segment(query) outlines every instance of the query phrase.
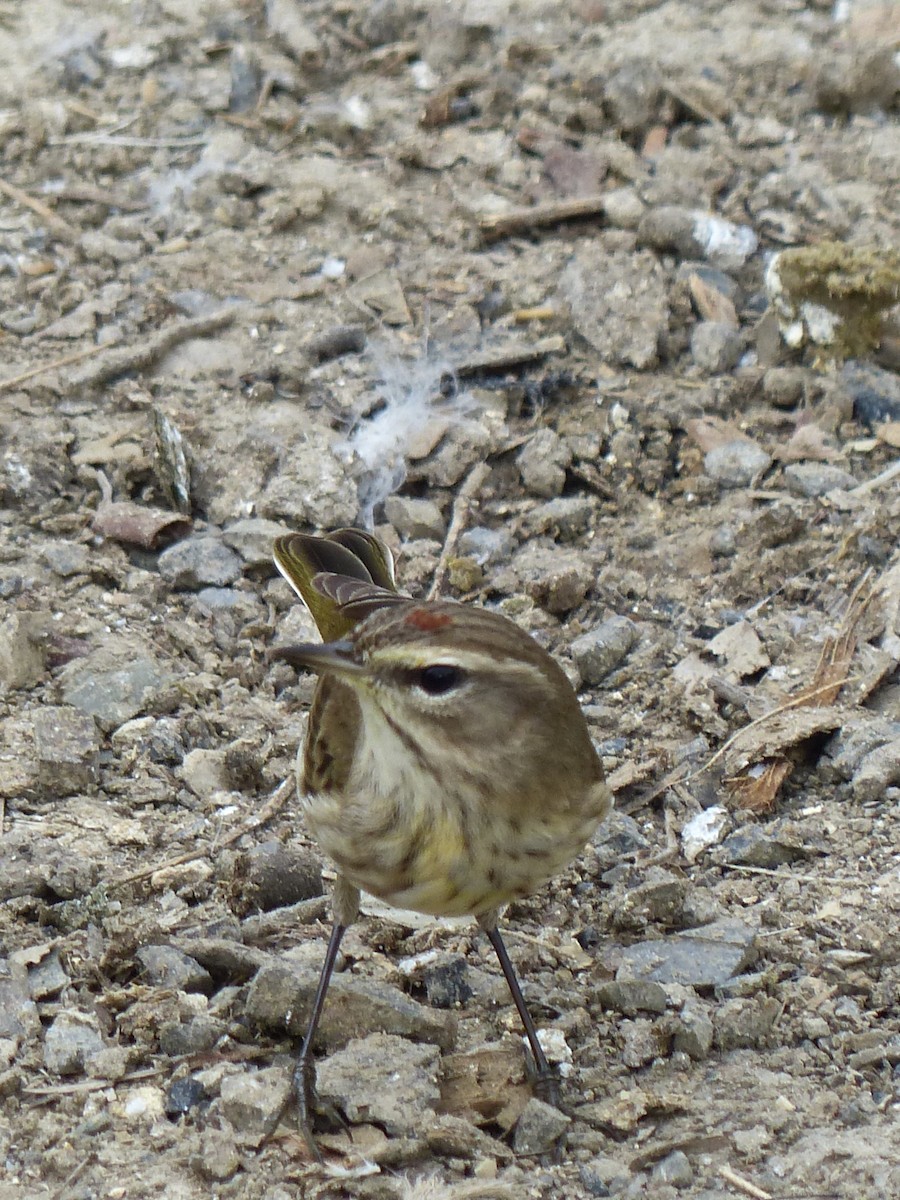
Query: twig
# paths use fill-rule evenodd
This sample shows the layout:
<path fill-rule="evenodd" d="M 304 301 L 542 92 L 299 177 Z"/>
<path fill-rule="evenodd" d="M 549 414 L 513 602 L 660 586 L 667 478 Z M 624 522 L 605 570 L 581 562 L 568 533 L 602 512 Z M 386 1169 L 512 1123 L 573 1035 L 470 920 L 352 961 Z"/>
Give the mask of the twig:
<path fill-rule="evenodd" d="M 897 459 L 888 467 L 876 476 L 864 482 L 849 490 L 848 494 L 853 495 L 866 494 L 900 474 L 900 459 Z"/>
<path fill-rule="evenodd" d="M 447 534 L 427 597 L 428 600 L 434 600 L 440 596 L 450 559 L 454 552 L 467 518 L 471 501 L 483 485 L 489 474 L 489 468 L 486 463 L 479 463 L 472 469 L 460 488 L 454 501 L 451 520 Z"/>
<path fill-rule="evenodd" d="M 237 305 L 233 305 L 206 316 L 188 319 L 160 330 L 148 337 L 139 344 L 113 348 L 102 361 L 70 379 L 67 384 L 75 390 L 100 386 L 128 372 L 145 368 L 177 345 L 193 338 L 202 337 L 219 330 L 233 323 L 239 315 L 245 316 L 250 310 Z"/>
<path fill-rule="evenodd" d="M 247 822 L 215 842 L 214 846 L 188 852 L 133 873 L 122 878 L 110 881 L 110 886 L 122 886 L 142 881 L 162 871 L 196 860 L 208 857 L 217 849 L 231 845 L 245 835 L 254 831 L 268 822 L 281 808 L 293 792 L 295 784 L 292 776 L 281 783 L 254 819 Z"/>
<path fill-rule="evenodd" d="M 66 1177 L 60 1186 L 53 1194 L 53 1200 L 61 1200 L 70 1187 L 84 1172 L 87 1168 L 96 1159 L 93 1150 L 81 1160 Z"/>
<path fill-rule="evenodd" d="M 577 197 L 560 201 L 553 201 L 528 207 L 516 208 L 504 213 L 487 215 L 478 218 L 478 223 L 483 239 L 488 241 L 515 234 L 559 224 L 569 220 L 593 216 L 601 216 L 605 208 L 606 198 L 602 193 L 589 196 Z"/>
<path fill-rule="evenodd" d="M 735 1172 L 725 1164 L 719 1168 L 719 1175 L 734 1187 L 757 1200 L 773 1200 L 772 1194 L 759 1187 Z"/>
<path fill-rule="evenodd" d="M 108 349 L 106 345 L 95 345 L 63 356 L 28 370 L 16 376 L 0 381 L 0 392 L 13 389 L 23 383 L 44 373 L 66 366 L 97 354 Z"/>
<path fill-rule="evenodd" d="M 36 199 L 23 190 L 5 180 L 0 177 L 0 191 L 13 201 L 29 209 L 42 219 L 58 236 L 68 241 L 75 241 L 80 235 L 79 230 L 63 219 L 44 203 Z"/>

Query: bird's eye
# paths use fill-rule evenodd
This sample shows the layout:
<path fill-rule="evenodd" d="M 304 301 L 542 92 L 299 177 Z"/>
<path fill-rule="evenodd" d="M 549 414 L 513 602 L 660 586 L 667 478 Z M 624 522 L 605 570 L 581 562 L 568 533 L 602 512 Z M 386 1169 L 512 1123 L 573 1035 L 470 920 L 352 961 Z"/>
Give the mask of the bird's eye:
<path fill-rule="evenodd" d="M 436 696 L 443 695 L 459 686 L 463 679 L 464 673 L 460 668 L 447 664 L 436 664 L 424 668 L 416 673 L 416 684 L 429 695 Z"/>

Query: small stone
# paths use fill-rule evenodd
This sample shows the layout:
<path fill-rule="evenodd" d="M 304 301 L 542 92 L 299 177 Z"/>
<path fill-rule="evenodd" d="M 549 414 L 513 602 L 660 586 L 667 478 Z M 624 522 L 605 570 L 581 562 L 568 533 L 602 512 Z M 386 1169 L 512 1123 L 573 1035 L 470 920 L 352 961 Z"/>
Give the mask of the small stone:
<path fill-rule="evenodd" d="M 171 945 L 147 945 L 138 949 L 135 956 L 143 969 L 147 982 L 155 986 L 191 992 L 211 993 L 214 985 L 211 975 L 193 958 Z"/>
<path fill-rule="evenodd" d="M 203 1053 L 212 1049 L 227 1030 L 227 1026 L 223 1022 L 206 1015 L 198 1015 L 185 1022 L 173 1021 L 162 1024 L 159 1029 L 159 1045 L 162 1053 L 174 1058 Z"/>
<path fill-rule="evenodd" d="M 89 551 L 83 544 L 64 541 L 46 543 L 41 550 L 41 557 L 48 567 L 57 575 L 64 578 L 88 572 L 89 566 Z"/>
<path fill-rule="evenodd" d="M 705 1007 L 698 998 L 689 995 L 676 1019 L 673 1050 L 685 1053 L 694 1061 L 702 1061 L 708 1057 L 712 1046 L 714 1030 L 712 1022 Z"/>
<path fill-rule="evenodd" d="M 401 537 L 411 539 L 432 539 L 442 543 L 446 530 L 446 525 L 438 505 L 431 500 L 394 495 L 387 498 L 384 505 L 385 518 L 394 528 Z"/>
<path fill-rule="evenodd" d="M 205 586 L 226 586 L 236 581 L 242 574 L 241 558 L 220 539 L 206 535 L 198 535 L 179 542 L 162 552 L 159 557 L 158 566 L 160 575 L 178 589 L 196 590 Z"/>
<path fill-rule="evenodd" d="M 194 1163 L 199 1173 L 209 1180 L 219 1182 L 227 1181 L 236 1173 L 240 1166 L 240 1157 L 235 1142 L 234 1130 L 223 1129 L 210 1126 L 202 1131 L 200 1143 L 200 1149 Z"/>
<path fill-rule="evenodd" d="M 549 498 L 559 496 L 563 491 L 566 475 L 565 469 L 571 461 L 571 452 L 555 431 L 545 428 L 534 433 L 519 452 L 516 460 L 523 485 L 526 489 L 536 495 Z"/>
<path fill-rule="evenodd" d="M 306 848 L 286 846 L 278 840 L 270 840 L 248 851 L 238 862 L 236 876 L 247 911 L 268 911 L 323 895 L 321 863 L 317 856 Z"/>
<path fill-rule="evenodd" d="M 103 1050 L 105 1045 L 94 1016 L 75 1010 L 64 1010 L 58 1014 L 53 1023 L 46 1031 L 44 1039 L 44 1065 L 49 1072 L 56 1075 L 70 1075 L 82 1072 Z"/>
<path fill-rule="evenodd" d="M 734 531 L 729 526 L 720 526 L 711 534 L 709 542 L 709 550 L 712 558 L 726 558 L 734 556 L 736 552 L 736 539 Z"/>
<path fill-rule="evenodd" d="M 235 551 L 247 565 L 253 567 L 270 566 L 272 562 L 272 553 L 274 540 L 291 532 L 288 527 L 280 523 L 260 518 L 246 518 L 231 525 L 223 532 L 222 539 L 226 546 Z"/>
<path fill-rule="evenodd" d="M 616 1195 L 624 1189 L 630 1178 L 629 1168 L 617 1160 L 608 1156 L 602 1155 L 590 1160 L 580 1168 L 581 1180 L 591 1196 L 604 1197 Z"/>
<path fill-rule="evenodd" d="M 657 923 L 669 926 L 676 924 L 680 919 L 689 886 L 687 880 L 658 867 L 651 867 L 638 885 L 627 890 L 614 904 L 610 919 L 616 929 L 642 929 L 649 923 Z"/>
<path fill-rule="evenodd" d="M 664 1055 L 667 1051 L 668 1035 L 651 1020 L 643 1018 L 635 1020 L 625 1020 L 620 1023 L 619 1031 L 623 1040 L 621 1052 L 623 1063 L 630 1069 L 637 1069 Z"/>
<path fill-rule="evenodd" d="M 723 920 L 687 933 L 660 940 L 646 940 L 623 949 L 616 979 L 648 979 L 664 984 L 680 984 L 705 989 L 721 986 L 745 969 L 756 958 L 755 937 L 753 930 L 737 921 Z"/>
<path fill-rule="evenodd" d="M 374 1030 L 434 1043 L 446 1050 L 453 1046 L 456 1036 L 457 1019 L 454 1013 L 438 1011 L 417 1003 L 393 986 L 343 973 L 335 973 L 329 991 L 330 1003 L 325 1006 L 320 1027 L 322 1040 L 331 1045 L 340 1045 Z M 268 1028 L 286 1029 L 293 1035 L 303 1036 L 318 981 L 317 968 L 276 963 L 262 967 L 253 980 L 248 991 L 246 1009 L 248 1019 Z"/>
<path fill-rule="evenodd" d="M 847 491 L 857 486 L 859 482 L 854 476 L 840 468 L 830 464 L 815 462 L 790 463 L 784 470 L 784 479 L 789 492 L 809 498 L 817 498 L 835 490 Z"/>
<path fill-rule="evenodd" d="M 423 1132 L 429 1148 L 435 1154 L 440 1156 L 472 1160 L 478 1155 L 495 1156 L 503 1151 L 498 1149 L 498 1143 L 483 1132 L 469 1120 L 445 1112 L 430 1118 Z M 496 1160 L 493 1174 L 496 1175 Z"/>
<path fill-rule="evenodd" d="M 444 960 L 424 967 L 421 972 L 421 977 L 429 1004 L 436 1008 L 451 1009 L 464 1006 L 473 995 L 473 990 L 469 977 L 469 967 L 464 957 L 460 955 L 452 955 Z"/>
<path fill-rule="evenodd" d="M 603 195 L 603 208 L 604 214 L 609 224 L 615 228 L 632 230 L 637 228 L 645 211 L 645 206 L 635 189 L 626 187 L 612 189 Z"/>
<path fill-rule="evenodd" d="M 661 984 L 646 980 L 623 980 L 604 981 L 596 990 L 596 996 L 605 1009 L 617 1011 L 627 1016 L 633 1016 L 642 1011 L 651 1012 L 660 1015 L 665 1012 L 667 999 L 666 992 Z"/>
<path fill-rule="evenodd" d="M 12 976 L 0 975 L 0 1038 L 19 1039 L 31 1036 L 40 1029 L 40 1019 L 25 976 L 25 971 L 14 971 Z M 6 970 L 6 964 L 0 964 L 0 970 Z"/>
<path fill-rule="evenodd" d="M 529 1155 L 539 1155 L 552 1152 L 571 1123 L 571 1119 L 556 1108 L 536 1098 L 530 1098 L 518 1119 L 513 1136 L 513 1149 L 516 1154 Z"/>
<path fill-rule="evenodd" d="M 285 1105 L 291 1089 L 291 1073 L 276 1066 L 255 1071 L 250 1070 L 227 1076 L 222 1080 L 220 1095 L 223 1114 L 233 1127 L 238 1143 L 258 1147 L 276 1122 Z"/>
<path fill-rule="evenodd" d="M 123 639 L 120 643 L 111 640 L 88 657 L 72 661 L 62 670 L 60 680 L 63 700 L 95 719 L 103 731 L 109 732 L 140 713 L 151 700 L 172 678 L 171 673 L 154 658 L 142 653 L 134 644 Z"/>
<path fill-rule="evenodd" d="M 718 374 L 731 370 L 738 362 L 744 349 L 744 344 L 741 332 L 728 322 L 720 321 L 701 321 L 694 326 L 691 337 L 691 351 L 694 362 L 700 369 L 709 374 Z"/>
<path fill-rule="evenodd" d="M 192 1076 L 186 1076 L 173 1082 L 166 1097 L 165 1110 L 167 1115 L 174 1116 L 184 1115 L 207 1099 L 207 1093 L 202 1081 Z"/>
<path fill-rule="evenodd" d="M 46 794 L 58 797 L 73 795 L 90 790 L 99 778 L 99 739 L 97 727 L 94 719 L 73 707 L 47 706 L 36 711 L 32 716 L 38 781 Z"/>
<path fill-rule="evenodd" d="M 227 768 L 224 749 L 212 749 L 198 748 L 185 755 L 180 770 L 181 777 L 194 794 L 206 801 L 216 794 L 230 790 L 230 781 Z"/>
<path fill-rule="evenodd" d="M 816 1040 L 829 1037 L 831 1032 L 830 1026 L 824 1018 L 815 1016 L 805 1015 L 801 1021 L 801 1026 L 805 1037 L 812 1040 Z"/>
<path fill-rule="evenodd" d="M 709 476 L 725 487 L 740 487 L 749 485 L 771 466 L 772 460 L 770 455 L 756 444 L 745 439 L 736 439 L 715 447 L 708 451 L 704 460 L 704 469 Z"/>
<path fill-rule="evenodd" d="M 54 949 L 49 953 L 38 963 L 28 968 L 28 985 L 32 998 L 37 1001 L 46 999 L 58 994 L 71 983 L 71 978 L 62 964 L 58 950 Z"/>
<path fill-rule="evenodd" d="M 13 612 L 0 626 L 0 684 L 12 689 L 32 687 L 42 680 L 46 672 L 47 637 L 52 628 L 52 619 L 49 613 L 35 612 Z"/>
<path fill-rule="evenodd" d="M 523 523 L 523 531 L 529 534 L 547 534 L 561 540 L 574 540 L 588 529 L 595 510 L 595 505 L 591 497 L 579 496 L 561 496 L 539 505 L 526 514 Z"/>
<path fill-rule="evenodd" d="M 654 1166 L 651 1179 L 659 1183 L 672 1185 L 677 1188 L 689 1187 L 693 1180 L 693 1171 L 687 1155 L 683 1151 L 675 1150 Z"/>
<path fill-rule="evenodd" d="M 772 405 L 782 409 L 791 409 L 800 404 L 806 393 L 807 373 L 803 368 L 791 367 L 770 367 L 762 376 L 762 387 L 763 393 Z"/>
<path fill-rule="evenodd" d="M 796 838 L 777 824 L 767 825 L 748 825 L 742 826 L 729 835 L 722 844 L 719 852 L 724 862 L 770 869 L 792 862 L 810 857 L 816 852 L 797 842 Z"/>
<path fill-rule="evenodd" d="M 627 617 L 615 615 L 602 622 L 599 626 L 575 639 L 571 645 L 571 652 L 586 685 L 591 686 L 598 684 L 618 666 L 637 642 L 640 636 L 638 626 Z"/>
<path fill-rule="evenodd" d="M 410 1135 L 428 1124 L 440 1097 L 438 1082 L 440 1054 L 436 1046 L 415 1044 L 403 1038 L 383 1033 L 376 1033 L 362 1039 L 353 1040 L 344 1048 L 321 1062 L 317 1070 L 317 1089 L 322 1099 L 337 1105 L 352 1123 L 375 1123 L 384 1127 L 390 1135 Z"/>
<path fill-rule="evenodd" d="M 527 541 L 513 559 L 513 567 L 526 593 L 546 610 L 557 615 L 570 611 L 581 603 L 594 581 L 594 569 L 574 550 Z"/>
<path fill-rule="evenodd" d="M 737 1049 L 750 1049 L 763 1047 L 769 1044 L 774 1027 L 783 1010 L 781 1002 L 774 997 L 762 995 L 727 1000 L 717 1008 L 714 1015 L 715 1043 L 720 1051 L 727 1052 Z"/>

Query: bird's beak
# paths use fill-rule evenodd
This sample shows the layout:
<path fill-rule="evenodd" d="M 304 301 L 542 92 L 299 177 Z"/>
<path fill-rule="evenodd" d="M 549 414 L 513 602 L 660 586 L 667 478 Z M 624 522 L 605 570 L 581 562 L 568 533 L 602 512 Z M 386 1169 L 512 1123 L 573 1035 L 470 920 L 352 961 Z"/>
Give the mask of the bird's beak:
<path fill-rule="evenodd" d="M 269 651 L 268 656 L 269 661 L 279 660 L 288 662 L 299 670 L 322 674 L 332 672 L 339 675 L 358 675 L 364 673 L 365 668 L 353 657 L 353 644 L 345 639 L 321 644 L 304 644 L 289 646 L 276 647 Z"/>

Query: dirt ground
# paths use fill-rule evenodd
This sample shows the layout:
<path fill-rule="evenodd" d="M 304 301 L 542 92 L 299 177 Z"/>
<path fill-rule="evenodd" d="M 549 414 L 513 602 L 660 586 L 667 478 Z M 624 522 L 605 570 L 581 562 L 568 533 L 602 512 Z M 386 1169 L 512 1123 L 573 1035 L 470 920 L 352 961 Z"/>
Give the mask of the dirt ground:
<path fill-rule="evenodd" d="M 465 0 L 4 1 L 0 2 L 0 800 L 0 1200 L 172 1197 L 733 1197 L 877 1200 L 900 1195 L 900 478 L 900 263 L 900 10 L 895 4 L 788 0 Z M 311 627 L 270 564 L 271 539 L 284 528 L 323 529 L 369 521 L 396 550 L 402 586 L 499 607 L 557 653 L 577 687 L 616 794 L 616 813 L 567 873 L 505 916 L 508 946 L 562 1079 L 562 1116 L 528 1100 L 519 1027 L 489 948 L 468 924 L 426 921 L 373 906 L 348 935 L 320 1051 L 321 1085 L 350 1127 L 321 1127 L 324 1167 L 313 1163 L 289 1116 L 267 1142 L 327 935 L 329 873 L 304 831 L 290 781 L 312 686 L 265 652 Z"/>

